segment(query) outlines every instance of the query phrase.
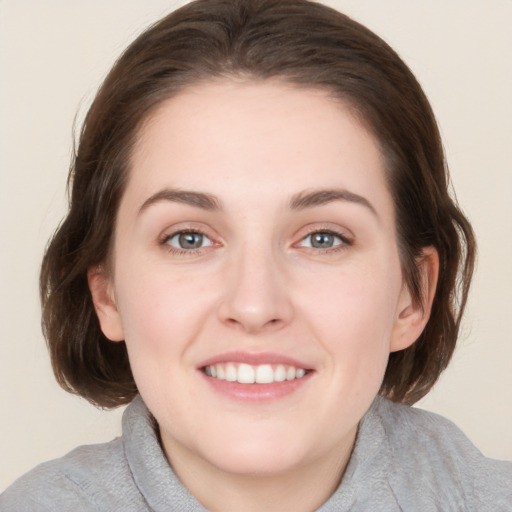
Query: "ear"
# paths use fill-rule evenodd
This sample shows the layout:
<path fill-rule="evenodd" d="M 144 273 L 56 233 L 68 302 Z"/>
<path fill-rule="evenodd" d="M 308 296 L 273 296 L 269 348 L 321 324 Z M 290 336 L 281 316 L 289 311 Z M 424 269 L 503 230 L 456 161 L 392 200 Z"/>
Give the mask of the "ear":
<path fill-rule="evenodd" d="M 111 341 L 124 341 L 124 333 L 120 315 L 117 309 L 109 275 L 101 265 L 88 268 L 88 283 L 96 313 L 98 317 L 103 334 Z"/>
<path fill-rule="evenodd" d="M 409 347 L 418 339 L 425 327 L 429 319 L 437 285 L 439 270 L 439 257 L 435 248 L 431 247 L 427 247 L 423 251 L 421 256 L 417 264 L 419 270 L 421 299 L 418 303 L 412 296 L 408 286 L 404 284 L 399 301 L 397 311 L 397 315 L 390 345 L 390 352 L 402 350 Z"/>

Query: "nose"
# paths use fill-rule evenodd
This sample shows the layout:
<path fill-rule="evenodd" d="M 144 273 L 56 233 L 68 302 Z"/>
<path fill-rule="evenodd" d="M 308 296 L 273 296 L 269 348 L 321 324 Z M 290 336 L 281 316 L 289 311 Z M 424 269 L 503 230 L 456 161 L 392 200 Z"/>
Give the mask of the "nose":
<path fill-rule="evenodd" d="M 226 270 L 223 293 L 218 309 L 218 315 L 220 320 L 231 327 L 240 329 L 249 334 L 255 334 L 271 332 L 281 329 L 290 322 L 293 316 L 293 308 L 289 292 L 285 280 L 284 272 L 271 252 L 260 251 L 256 252 L 246 248 L 241 255 L 237 255 Z"/>

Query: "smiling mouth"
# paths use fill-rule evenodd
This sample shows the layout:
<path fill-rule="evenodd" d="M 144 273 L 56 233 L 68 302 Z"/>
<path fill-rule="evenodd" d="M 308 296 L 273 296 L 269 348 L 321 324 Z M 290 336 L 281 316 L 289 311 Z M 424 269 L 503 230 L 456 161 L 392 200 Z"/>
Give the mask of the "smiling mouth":
<path fill-rule="evenodd" d="M 219 364 L 207 365 L 201 369 L 207 376 L 219 380 L 223 380 L 231 382 L 237 382 L 241 384 L 270 384 L 301 379 L 310 372 L 309 370 L 289 365 L 280 364 L 274 365 L 269 364 L 251 365 L 244 363 L 217 363 Z"/>

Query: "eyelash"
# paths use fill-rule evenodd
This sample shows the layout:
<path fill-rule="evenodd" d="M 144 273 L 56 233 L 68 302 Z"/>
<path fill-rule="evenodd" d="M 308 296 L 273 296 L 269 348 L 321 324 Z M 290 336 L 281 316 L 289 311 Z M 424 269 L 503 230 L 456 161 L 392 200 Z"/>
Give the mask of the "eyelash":
<path fill-rule="evenodd" d="M 309 237 L 316 234 L 320 234 L 331 235 L 339 239 L 342 242 L 332 247 L 327 248 L 323 248 L 305 247 L 311 250 L 316 254 L 328 254 L 333 255 L 345 250 L 349 247 L 353 245 L 353 240 L 348 237 L 340 232 L 331 228 L 315 228 L 302 237 L 298 244 L 300 244 Z"/>
<path fill-rule="evenodd" d="M 199 254 L 212 245 L 216 245 L 207 234 L 203 231 L 199 229 L 195 228 L 191 229 L 181 229 L 173 232 L 169 234 L 165 234 L 159 242 L 159 245 L 164 246 L 168 252 L 177 255 L 184 255 Z M 188 249 L 179 248 L 171 246 L 168 242 L 178 235 L 189 234 L 197 234 L 205 237 L 213 243 L 208 246 L 195 249 L 194 248 Z"/>
<path fill-rule="evenodd" d="M 188 229 L 181 229 L 168 234 L 165 234 L 159 242 L 159 245 L 164 246 L 168 252 L 177 255 L 183 255 L 200 254 L 205 250 L 217 244 L 202 230 L 194 228 Z M 297 246 L 309 237 L 316 234 L 322 234 L 334 236 L 342 242 L 332 247 L 326 248 L 304 247 L 311 250 L 316 254 L 335 254 L 348 248 L 353 245 L 353 241 L 345 235 L 331 228 L 318 228 L 312 230 L 302 237 L 298 243 L 293 245 Z M 188 233 L 200 235 L 210 240 L 211 244 L 205 247 L 185 249 L 171 246 L 168 242 L 178 235 L 183 235 Z"/>

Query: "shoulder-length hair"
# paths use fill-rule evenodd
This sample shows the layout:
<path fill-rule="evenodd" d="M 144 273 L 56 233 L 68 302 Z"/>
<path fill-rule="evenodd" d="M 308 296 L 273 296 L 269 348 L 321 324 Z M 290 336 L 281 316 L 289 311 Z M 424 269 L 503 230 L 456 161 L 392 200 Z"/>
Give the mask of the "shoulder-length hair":
<path fill-rule="evenodd" d="M 160 103 L 191 85 L 219 78 L 236 77 L 254 81 L 276 79 L 307 88 L 321 88 L 350 106 L 375 137 L 385 158 L 388 184 L 394 201 L 398 242 L 404 279 L 415 300 L 421 304 L 421 286 L 417 264 L 424 247 L 434 246 L 440 257 L 439 279 L 430 318 L 424 332 L 410 348 L 390 354 L 380 393 L 396 401 L 413 403 L 428 392 L 448 363 L 454 350 L 474 266 L 475 244 L 472 228 L 449 193 L 449 178 L 438 127 L 425 94 L 407 66 L 387 44 L 367 28 L 329 7 L 305 0 L 196 0 L 169 14 L 138 37 L 121 56 L 105 80 L 86 116 L 69 176 L 70 202 L 67 216 L 49 243 L 41 268 L 40 289 L 43 310 L 42 323 L 57 381 L 66 389 L 102 407 L 114 407 L 129 402 L 137 392 L 124 343 L 112 343 L 102 334 L 88 288 L 87 269 L 108 262 L 119 204 L 126 183 L 132 149 L 141 125 Z"/>

